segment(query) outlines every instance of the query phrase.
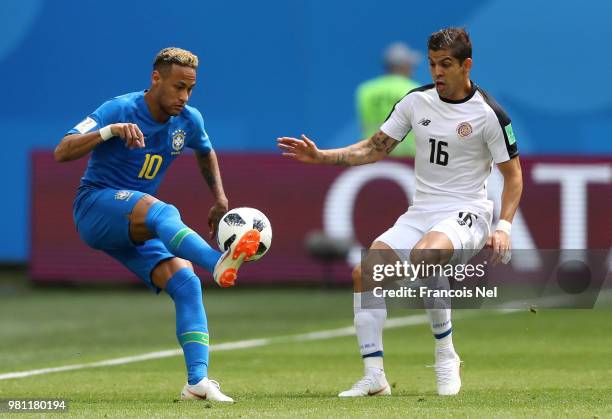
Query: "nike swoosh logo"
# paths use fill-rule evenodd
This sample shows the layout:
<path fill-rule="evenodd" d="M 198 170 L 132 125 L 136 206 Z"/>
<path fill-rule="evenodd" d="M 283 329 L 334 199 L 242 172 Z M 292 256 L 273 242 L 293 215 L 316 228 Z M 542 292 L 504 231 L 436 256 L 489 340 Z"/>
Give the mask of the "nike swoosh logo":
<path fill-rule="evenodd" d="M 206 400 L 206 396 L 202 396 L 198 394 L 195 393 L 188 388 L 186 390 L 192 395 L 202 400 Z"/>
<path fill-rule="evenodd" d="M 388 385 L 387 385 L 380 390 L 375 392 L 368 392 L 368 396 L 373 396 L 378 394 L 384 391 L 388 388 Z"/>

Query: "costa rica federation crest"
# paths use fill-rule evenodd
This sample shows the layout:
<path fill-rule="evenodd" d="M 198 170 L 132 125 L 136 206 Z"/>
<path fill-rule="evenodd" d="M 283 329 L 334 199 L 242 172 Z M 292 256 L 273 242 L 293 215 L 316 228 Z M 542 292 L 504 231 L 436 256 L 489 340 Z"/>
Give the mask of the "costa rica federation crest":
<path fill-rule="evenodd" d="M 182 129 L 176 129 L 172 134 L 172 147 L 175 152 L 171 153 L 174 154 L 180 154 L 180 153 L 184 147 L 186 135 L 186 132 Z"/>
<path fill-rule="evenodd" d="M 461 122 L 457 127 L 457 134 L 459 135 L 460 139 L 463 139 L 468 137 L 472 134 L 473 130 L 471 125 L 467 122 Z"/>

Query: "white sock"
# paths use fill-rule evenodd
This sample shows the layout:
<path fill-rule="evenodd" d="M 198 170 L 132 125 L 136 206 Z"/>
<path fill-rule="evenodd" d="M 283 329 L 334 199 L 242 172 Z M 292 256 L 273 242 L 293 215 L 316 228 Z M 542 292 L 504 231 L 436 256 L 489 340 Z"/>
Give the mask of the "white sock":
<path fill-rule="evenodd" d="M 452 333 L 449 334 L 443 338 L 439 339 L 435 339 L 436 345 L 436 351 L 439 352 L 454 352 L 454 348 L 452 338 Z"/>
<path fill-rule="evenodd" d="M 452 337 L 452 332 L 451 309 L 426 309 L 430 322 L 430 326 L 435 338 L 437 352 L 454 352 Z"/>
<path fill-rule="evenodd" d="M 370 292 L 354 293 L 354 323 L 361 355 L 368 355 L 374 353 L 383 351 L 382 335 L 384 323 L 386 319 L 387 313 L 385 301 L 383 297 L 375 297 L 371 291 Z M 371 367 L 376 368 L 383 369 L 382 362 L 383 364 L 382 356 L 364 357 L 364 362 L 367 368 Z"/>
<path fill-rule="evenodd" d="M 377 373 L 384 372 L 383 357 L 381 356 L 377 356 L 375 357 L 369 357 L 363 358 L 366 373 L 370 372 Z"/>
<path fill-rule="evenodd" d="M 452 337 L 451 306 L 451 302 L 449 298 L 424 297 L 423 300 L 430 323 L 431 330 L 436 340 L 436 350 L 445 350 L 452 349 Z M 451 288 L 447 277 L 441 276 L 427 278 L 427 285 L 429 289 L 434 289 L 447 290 Z"/>
<path fill-rule="evenodd" d="M 434 335 L 442 335 L 448 332 L 452 328 L 451 315 L 451 309 L 426 309 L 427 314 L 429 318 L 431 330 Z"/>

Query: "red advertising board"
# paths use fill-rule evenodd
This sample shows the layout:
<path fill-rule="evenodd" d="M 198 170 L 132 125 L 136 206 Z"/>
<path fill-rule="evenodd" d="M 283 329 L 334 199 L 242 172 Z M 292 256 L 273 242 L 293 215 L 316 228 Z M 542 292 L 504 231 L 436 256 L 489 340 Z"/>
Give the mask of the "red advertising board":
<path fill-rule="evenodd" d="M 395 219 L 407 209 L 414 182 L 412 162 L 405 160 L 389 160 L 372 165 L 348 168 L 303 165 L 275 154 L 244 154 L 222 153 L 219 157 L 226 191 L 231 207 L 248 206 L 258 208 L 266 214 L 272 223 L 273 237 L 271 249 L 261 261 L 248 264 L 242 269 L 239 281 L 243 283 L 294 283 L 323 281 L 327 270 L 321 263 L 308 256 L 303 239 L 309 232 L 323 230 L 333 235 L 352 235 L 356 241 L 355 249 L 365 246 L 394 223 Z M 612 224 L 609 217 L 612 206 L 612 158 L 570 158 L 521 158 L 525 186 L 519 214 L 513 226 L 513 244 L 515 248 L 609 248 L 612 243 Z M 135 280 L 129 271 L 103 253 L 88 248 L 79 238 L 72 221 L 72 200 L 87 161 L 56 164 L 51 151 L 37 151 L 32 154 L 31 239 L 30 269 L 32 279 L 37 281 L 106 282 L 119 282 Z M 207 214 L 212 202 L 210 194 L 193 158 L 186 156 L 175 162 L 164 179 L 158 197 L 178 207 L 184 221 L 204 237 L 208 237 Z M 331 268 L 336 282 L 350 283 L 350 262 L 337 262 Z M 501 178 L 494 172 L 489 182 L 489 194 L 494 200 L 500 198 Z M 202 280 L 211 276 L 200 270 Z"/>

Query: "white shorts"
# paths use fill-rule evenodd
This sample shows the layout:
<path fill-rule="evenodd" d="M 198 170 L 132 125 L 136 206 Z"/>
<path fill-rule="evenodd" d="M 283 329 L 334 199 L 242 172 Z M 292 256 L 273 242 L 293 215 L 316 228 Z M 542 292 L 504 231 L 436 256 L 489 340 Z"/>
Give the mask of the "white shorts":
<path fill-rule="evenodd" d="M 472 209 L 456 210 L 431 210 L 421 207 L 410 207 L 407 212 L 400 216 L 394 225 L 375 240 L 380 241 L 395 249 L 412 249 L 421 238 L 429 231 L 437 231 L 445 234 L 451 240 L 455 253 L 451 261 L 464 263 L 479 252 L 485 245 L 490 232 L 490 225 L 487 216 L 477 213 Z"/>

